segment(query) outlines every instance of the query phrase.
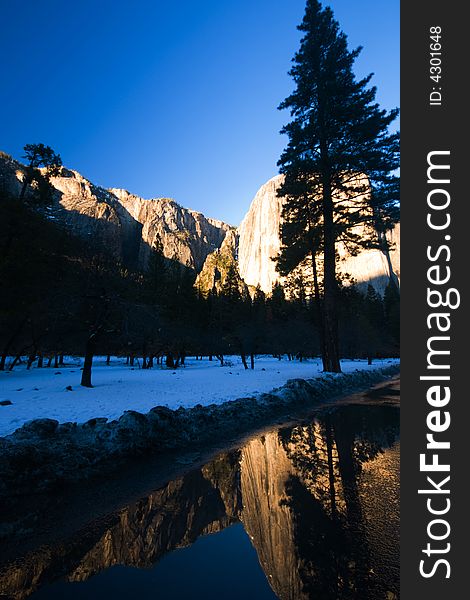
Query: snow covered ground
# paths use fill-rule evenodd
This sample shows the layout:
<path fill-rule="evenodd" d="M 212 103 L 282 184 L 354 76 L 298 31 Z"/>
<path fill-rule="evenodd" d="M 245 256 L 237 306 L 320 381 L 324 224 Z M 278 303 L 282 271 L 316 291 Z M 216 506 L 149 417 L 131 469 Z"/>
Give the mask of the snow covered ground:
<path fill-rule="evenodd" d="M 26 370 L 24 365 L 17 366 L 12 372 L 0 372 L 0 401 L 10 400 L 12 405 L 0 406 L 0 436 L 8 435 L 31 419 L 47 417 L 63 422 L 84 422 L 95 417 L 117 418 L 129 409 L 145 413 L 155 406 L 161 405 L 176 409 L 181 406 L 186 408 L 198 405 L 219 404 L 226 401 L 269 391 L 284 384 L 290 378 L 313 378 L 321 375 L 321 361 L 316 359 L 302 362 L 281 360 L 266 356 L 257 358 L 254 371 L 244 369 L 239 357 L 227 357 L 227 366 L 221 367 L 217 359 L 197 361 L 193 358 L 186 358 L 186 365 L 175 370 L 157 366 L 150 370 L 127 367 L 124 359 L 114 358 L 108 367 L 103 358 L 95 359 L 92 377 L 94 387 L 90 389 L 80 387 L 81 359 L 66 358 L 66 365 L 58 369 L 48 368 Z M 343 372 L 352 372 L 359 369 L 371 370 L 398 363 L 398 359 L 375 360 L 371 367 L 363 360 L 341 360 Z M 72 391 L 66 390 L 67 386 L 72 386 Z"/>

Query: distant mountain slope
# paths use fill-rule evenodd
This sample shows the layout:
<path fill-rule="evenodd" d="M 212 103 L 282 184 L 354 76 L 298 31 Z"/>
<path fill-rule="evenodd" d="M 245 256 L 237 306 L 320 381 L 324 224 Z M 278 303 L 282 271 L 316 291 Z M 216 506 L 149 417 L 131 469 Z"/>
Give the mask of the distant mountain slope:
<path fill-rule="evenodd" d="M 281 222 L 282 200 L 276 195 L 283 176 L 277 175 L 261 186 L 254 198 L 246 215 L 236 232 L 226 223 L 206 217 L 201 213 L 184 208 L 170 198 L 143 199 L 122 189 L 105 189 L 95 185 L 76 171 L 62 168 L 60 176 L 51 178 L 53 197 L 51 205 L 42 209 L 48 218 L 62 224 L 71 232 L 104 248 L 124 264 L 133 268 L 145 269 L 151 251 L 160 239 L 165 257 L 173 259 L 201 274 L 198 283 L 203 289 L 220 286 L 228 259 L 237 261 L 239 274 L 246 284 L 253 289 L 259 285 L 264 292 L 270 293 L 275 282 L 280 280 L 273 261 L 280 249 L 279 227 Z M 359 286 L 364 288 L 370 281 L 381 294 L 394 274 L 399 279 L 400 241 L 399 237 L 400 227 L 398 223 L 388 235 L 394 246 L 388 257 L 378 250 L 365 250 L 352 257 L 342 243 L 336 247 L 340 256 L 339 272 L 352 276 Z M 0 153 L 0 188 L 14 196 L 19 196 L 24 176 L 24 166 L 4 153 Z M 31 185 L 25 197 L 33 197 L 39 192 Z"/>
<path fill-rule="evenodd" d="M 199 272 L 207 256 L 221 245 L 230 226 L 220 221 L 208 218 L 198 212 L 183 208 L 172 199 L 162 198 L 146 200 L 121 189 L 106 189 L 96 186 L 76 171 L 61 168 L 60 176 L 50 178 L 54 190 L 52 204 L 44 210 L 49 218 L 63 224 L 72 232 L 82 238 L 92 240 L 105 248 L 127 266 L 145 268 L 151 248 L 160 239 L 165 257 L 174 259 Z M 24 165 L 4 155 L 0 155 L 0 186 L 11 195 L 19 196 L 24 174 Z M 27 192 L 27 197 L 38 193 L 31 185 Z"/>

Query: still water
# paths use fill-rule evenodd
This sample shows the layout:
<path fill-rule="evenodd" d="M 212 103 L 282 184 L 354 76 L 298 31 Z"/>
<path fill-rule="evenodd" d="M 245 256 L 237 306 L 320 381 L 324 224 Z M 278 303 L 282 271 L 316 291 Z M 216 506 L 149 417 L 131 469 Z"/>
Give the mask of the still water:
<path fill-rule="evenodd" d="M 205 465 L 171 481 L 148 496 L 120 510 L 111 526 L 96 530 L 81 543 L 70 548 L 65 544 L 37 549 L 23 563 L 7 565 L 0 573 L 0 597 L 16 599 L 129 599 L 152 598 L 166 600 L 199 599 L 366 600 L 392 600 L 399 597 L 399 410 L 393 405 L 350 404 L 328 408 L 307 422 L 274 429 L 250 439 L 237 449 L 221 453 Z"/>

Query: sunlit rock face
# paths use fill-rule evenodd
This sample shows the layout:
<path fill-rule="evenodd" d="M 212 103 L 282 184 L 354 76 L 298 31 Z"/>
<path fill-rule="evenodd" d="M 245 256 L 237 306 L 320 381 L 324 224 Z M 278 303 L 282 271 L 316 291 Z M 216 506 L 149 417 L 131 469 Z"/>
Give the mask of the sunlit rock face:
<path fill-rule="evenodd" d="M 383 295 L 391 277 L 395 277 L 398 282 L 400 281 L 400 223 L 397 223 L 392 230 L 387 232 L 387 240 L 392 244 L 388 256 L 381 251 L 373 249 L 367 250 L 363 250 L 356 256 L 351 256 L 344 244 L 341 243 L 337 245 L 338 254 L 340 258 L 339 267 L 339 271 L 344 274 L 348 273 L 354 278 L 357 283 L 358 287 L 364 291 L 366 286 L 371 283 L 376 290 Z"/>
<path fill-rule="evenodd" d="M 69 177 L 56 177 L 51 179 L 52 184 L 60 192 L 59 205 L 68 211 L 64 217 L 67 225 L 83 237 L 92 234 L 94 238 L 101 239 L 98 232 L 86 231 L 88 224 L 84 225 L 85 231 L 81 230 L 78 223 L 83 222 L 82 214 L 112 224 L 117 244 L 121 245 L 121 259 L 133 266 L 145 268 L 151 250 L 160 240 L 165 257 L 176 260 L 185 266 L 199 271 L 207 255 L 221 245 L 229 226 L 222 222 L 207 218 L 200 213 L 183 208 L 172 199 L 162 198 L 146 200 L 121 189 L 104 190 L 93 185 L 75 171 L 68 171 Z M 74 218 L 73 213 L 78 213 L 78 219 Z"/>
<path fill-rule="evenodd" d="M 273 285 L 280 278 L 275 269 L 275 264 L 272 259 L 278 255 L 280 248 L 279 226 L 281 220 L 282 200 L 275 194 L 282 182 L 283 176 L 279 175 L 272 178 L 259 189 L 253 200 L 247 213 L 239 227 L 239 268 L 241 276 L 248 285 L 255 287 L 259 285 L 265 293 L 270 293 Z"/>
<path fill-rule="evenodd" d="M 164 256 L 198 272 L 205 270 L 201 280 L 206 291 L 210 283 L 217 288 L 229 261 L 238 261 L 238 275 L 252 290 L 258 286 L 266 293 L 270 293 L 274 283 L 280 280 L 274 261 L 280 250 L 279 226 L 281 221 L 282 199 L 276 194 L 283 180 L 283 175 L 276 175 L 261 187 L 253 200 L 248 212 L 236 232 L 226 223 L 206 217 L 202 214 L 182 207 L 173 200 L 167 198 L 143 199 L 122 189 L 106 189 L 96 186 L 76 171 L 61 168 L 60 176 L 51 178 L 54 193 L 51 205 L 43 210 L 47 217 L 65 226 L 70 231 L 107 252 L 128 267 L 145 269 L 152 249 L 161 241 Z M 399 281 L 400 270 L 399 263 L 400 249 L 399 224 L 387 235 L 393 246 L 388 256 L 377 250 L 365 250 L 352 257 L 343 243 L 337 243 L 337 249 L 340 259 L 338 273 L 351 276 L 362 290 L 370 283 L 383 294 L 392 274 Z M 25 172 L 23 165 L 4 154 L 0 154 L 0 189 L 15 197 L 19 197 Z M 27 188 L 26 199 L 38 193 L 33 184 Z M 304 269 L 308 277 L 308 264 Z M 225 246 L 221 247 L 227 236 Z"/>
<path fill-rule="evenodd" d="M 224 289 L 228 276 L 232 276 L 236 280 L 241 297 L 247 297 L 249 292 L 246 284 L 240 276 L 238 266 L 238 233 L 234 230 L 229 230 L 221 246 L 207 257 L 199 274 L 196 279 L 195 286 L 202 294 L 206 296 L 211 292 L 219 293 Z"/>
<path fill-rule="evenodd" d="M 142 226 L 142 240 L 145 249 L 154 247 L 158 239 L 162 241 L 164 255 L 168 258 L 175 258 L 182 264 L 195 270 L 200 271 L 208 254 L 220 247 L 230 227 L 221 221 L 205 217 L 202 213 L 183 208 L 172 199 L 162 198 L 146 200 L 120 189 L 112 189 L 111 192 L 118 198 L 119 202 L 132 218 Z M 141 262 L 146 263 L 145 250 L 141 256 Z"/>
<path fill-rule="evenodd" d="M 76 171 L 62 168 L 59 176 L 50 178 L 53 190 L 52 202 L 44 211 L 49 219 L 63 225 L 71 232 L 105 250 L 126 266 L 145 269 L 151 249 L 160 240 L 165 258 L 174 259 L 186 266 L 199 272 L 208 254 L 220 247 L 230 226 L 220 221 L 207 218 L 201 213 L 184 208 L 171 199 L 161 198 L 146 200 L 121 189 L 105 189 L 95 185 Z M 24 166 L 18 162 L 0 155 L 0 185 L 3 191 L 15 197 L 19 196 L 24 176 Z M 37 194 L 34 185 L 28 187 L 25 197 L 30 198 Z"/>
<path fill-rule="evenodd" d="M 242 277 L 248 285 L 256 287 L 258 284 L 265 293 L 270 293 L 274 283 L 281 279 L 276 271 L 274 259 L 279 253 L 281 245 L 279 234 L 283 200 L 276 194 L 283 180 L 283 175 L 276 175 L 260 188 L 239 228 L 239 269 Z M 399 224 L 386 236 L 394 244 L 390 254 L 390 261 L 380 250 L 363 250 L 356 256 L 352 256 L 343 243 L 337 243 L 337 250 L 341 259 L 338 265 L 338 273 L 351 276 L 363 291 L 370 282 L 378 292 L 383 293 L 390 280 L 391 271 L 399 278 L 399 259 L 400 253 Z"/>

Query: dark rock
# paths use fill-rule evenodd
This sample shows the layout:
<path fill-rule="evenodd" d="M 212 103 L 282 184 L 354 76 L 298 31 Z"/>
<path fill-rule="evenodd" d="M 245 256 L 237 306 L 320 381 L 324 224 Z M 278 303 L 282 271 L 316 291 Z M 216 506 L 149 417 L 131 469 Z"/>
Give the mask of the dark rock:
<path fill-rule="evenodd" d="M 76 431 L 77 427 L 77 423 L 73 422 L 67 422 L 59 425 L 57 432 L 59 434 L 67 434 Z"/>
<path fill-rule="evenodd" d="M 72 387 L 73 386 L 69 385 L 64 388 L 68 391 L 72 391 Z"/>
<path fill-rule="evenodd" d="M 82 424 L 81 427 L 84 429 L 92 429 L 94 428 L 98 425 L 106 423 L 109 419 L 102 417 L 104 418 L 93 418 Z"/>
<path fill-rule="evenodd" d="M 163 419 L 172 420 L 174 417 L 174 411 L 173 411 L 167 407 L 161 406 L 157 406 L 152 408 L 149 412 Z"/>
<path fill-rule="evenodd" d="M 0 406 L 3 406 L 12 405 L 12 402 L 9 400 L 2 400 L 4 401 L 0 401 Z"/>
<path fill-rule="evenodd" d="M 44 438 L 50 437 L 56 433 L 59 423 L 57 420 L 45 418 L 35 419 L 27 422 L 17 431 L 22 437 L 28 435 L 36 436 Z"/>
<path fill-rule="evenodd" d="M 136 411 L 125 411 L 125 413 L 119 418 L 117 427 L 122 431 L 125 430 L 131 430 L 134 434 L 138 435 L 143 433 L 147 431 L 149 424 L 146 416 L 143 414 Z"/>

